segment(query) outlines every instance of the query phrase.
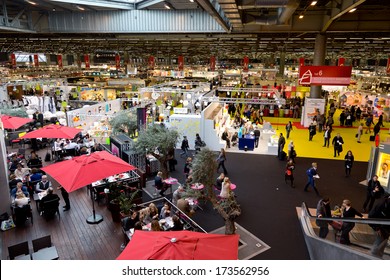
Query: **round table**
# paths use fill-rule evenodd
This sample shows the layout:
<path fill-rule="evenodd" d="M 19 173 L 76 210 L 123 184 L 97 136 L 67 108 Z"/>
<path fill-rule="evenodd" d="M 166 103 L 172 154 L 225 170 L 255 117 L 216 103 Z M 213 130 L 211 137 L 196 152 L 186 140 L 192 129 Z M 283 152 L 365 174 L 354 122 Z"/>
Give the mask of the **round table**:
<path fill-rule="evenodd" d="M 174 178 L 168 178 L 163 181 L 163 182 L 167 184 L 171 184 L 170 185 L 178 183 L 178 180 Z"/>
<path fill-rule="evenodd" d="M 198 190 L 200 190 L 204 188 L 204 185 L 202 184 L 193 184 L 191 187 L 191 189 Z"/>

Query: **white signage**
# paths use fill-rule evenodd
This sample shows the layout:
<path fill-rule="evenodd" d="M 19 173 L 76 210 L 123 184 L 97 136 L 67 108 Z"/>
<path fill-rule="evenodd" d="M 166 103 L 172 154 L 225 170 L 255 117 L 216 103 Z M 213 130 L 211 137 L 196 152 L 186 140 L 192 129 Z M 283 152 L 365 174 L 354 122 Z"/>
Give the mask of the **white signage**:
<path fill-rule="evenodd" d="M 173 108 L 174 114 L 187 114 L 188 112 L 188 108 L 175 108 L 177 107 Z"/>

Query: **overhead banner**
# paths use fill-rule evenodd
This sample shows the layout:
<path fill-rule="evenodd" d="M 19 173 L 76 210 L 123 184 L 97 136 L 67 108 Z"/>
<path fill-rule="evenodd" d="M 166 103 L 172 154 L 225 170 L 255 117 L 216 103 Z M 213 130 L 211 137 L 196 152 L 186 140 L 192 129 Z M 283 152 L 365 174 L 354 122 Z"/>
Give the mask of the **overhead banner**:
<path fill-rule="evenodd" d="M 184 69 L 184 58 L 183 56 L 179 56 L 178 59 L 178 69 L 179 71 L 183 71 Z"/>
<path fill-rule="evenodd" d="M 248 72 L 249 68 L 249 59 L 246 55 L 243 60 L 243 70 L 244 72 Z"/>
<path fill-rule="evenodd" d="M 38 54 L 34 54 L 33 61 L 34 59 L 34 65 L 35 67 L 39 67 L 39 59 Z"/>
<path fill-rule="evenodd" d="M 85 54 L 84 57 L 85 67 L 86 69 L 90 69 L 90 59 L 88 54 Z"/>
<path fill-rule="evenodd" d="M 116 69 L 119 70 L 120 68 L 120 56 L 121 55 L 117 54 L 115 56 L 115 61 Z"/>
<path fill-rule="evenodd" d="M 150 56 L 148 60 L 148 67 L 150 70 L 154 70 L 155 66 L 155 58 L 154 56 Z"/>
<path fill-rule="evenodd" d="M 300 66 L 299 80 L 299 84 L 304 85 L 349 85 L 350 83 L 352 68 L 351 66 Z"/>
<path fill-rule="evenodd" d="M 338 59 L 338 66 L 345 66 L 345 58 L 342 58 L 342 57 Z"/>
<path fill-rule="evenodd" d="M 11 55 L 11 62 L 12 68 L 16 68 L 16 56 L 13 52 Z"/>
<path fill-rule="evenodd" d="M 57 63 L 59 68 L 62 69 L 63 67 L 63 59 L 61 54 L 59 55 L 57 55 Z"/>
<path fill-rule="evenodd" d="M 390 58 L 388 58 L 386 72 L 388 74 L 390 74 Z"/>
<path fill-rule="evenodd" d="M 215 71 L 216 65 L 216 60 L 215 56 L 212 56 L 210 59 L 210 69 L 211 71 Z"/>

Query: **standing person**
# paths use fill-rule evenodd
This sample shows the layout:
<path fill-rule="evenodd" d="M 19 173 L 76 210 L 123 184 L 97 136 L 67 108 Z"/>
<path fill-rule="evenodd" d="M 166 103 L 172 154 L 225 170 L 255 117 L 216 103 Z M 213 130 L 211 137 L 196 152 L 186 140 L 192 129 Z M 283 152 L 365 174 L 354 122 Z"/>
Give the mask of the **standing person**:
<path fill-rule="evenodd" d="M 184 165 L 184 173 L 186 177 L 186 179 L 188 178 L 190 171 L 191 167 L 192 159 L 191 157 L 188 157 L 185 164 Z"/>
<path fill-rule="evenodd" d="M 326 125 L 327 126 L 329 127 L 330 131 L 332 131 L 332 127 L 334 123 L 333 118 L 332 116 L 329 116 L 327 120 Z"/>
<path fill-rule="evenodd" d="M 371 133 L 371 125 L 375 123 L 373 123 L 373 118 L 371 114 L 370 113 L 366 119 L 366 127 L 367 125 L 366 132 L 364 133 L 368 134 L 366 133 Z"/>
<path fill-rule="evenodd" d="M 324 143 L 323 147 L 327 147 L 329 148 L 330 141 L 331 135 L 331 130 L 329 126 L 327 126 L 324 132 Z"/>
<path fill-rule="evenodd" d="M 295 163 L 296 154 L 295 147 L 293 140 L 291 140 L 288 146 L 288 156 L 289 160 L 291 160 Z"/>
<path fill-rule="evenodd" d="M 331 217 L 330 200 L 330 199 L 326 197 L 318 201 L 316 210 L 316 214 L 317 218 L 329 218 Z M 325 239 L 329 231 L 329 223 L 328 221 L 324 221 L 316 220 L 316 224 L 320 227 L 319 233 L 319 237 Z"/>
<path fill-rule="evenodd" d="M 345 171 L 346 177 L 349 177 L 351 173 L 351 171 L 354 161 L 354 157 L 351 150 L 349 150 L 345 156 L 344 161 L 345 159 Z"/>
<path fill-rule="evenodd" d="M 309 132 L 309 141 L 312 141 L 313 137 L 316 133 L 316 124 L 315 126 L 313 122 L 312 121 L 308 128 Z"/>
<path fill-rule="evenodd" d="M 366 195 L 366 199 L 363 205 L 363 212 L 369 212 L 372 210 L 375 200 L 381 198 L 384 193 L 384 189 L 383 188 L 378 180 L 378 176 L 374 175 L 372 179 L 368 182 Z M 365 207 L 369 206 L 368 207 L 368 208 Z"/>
<path fill-rule="evenodd" d="M 383 115 L 382 113 L 379 117 L 377 124 L 379 124 L 379 126 L 384 127 L 383 120 Z"/>
<path fill-rule="evenodd" d="M 254 128 L 255 144 L 255 148 L 257 148 L 259 143 L 260 133 L 260 131 L 257 125 L 255 125 Z"/>
<path fill-rule="evenodd" d="M 308 178 L 308 182 L 305 186 L 304 191 L 307 192 L 308 192 L 308 187 L 311 186 L 314 190 L 316 192 L 317 196 L 321 196 L 320 195 L 316 187 L 315 186 L 315 178 L 317 178 L 318 180 L 319 176 L 317 170 L 317 164 L 318 163 L 314 162 L 312 163 L 312 167 L 307 170 L 306 173 L 306 174 Z"/>
<path fill-rule="evenodd" d="M 371 250 L 371 255 L 381 258 L 383 257 L 384 251 L 387 245 L 390 234 L 390 226 L 386 225 L 370 224 L 371 227 L 375 230 L 376 234 L 376 239 Z M 385 219 L 390 220 L 390 197 L 388 196 L 369 213 L 369 218 L 381 219 Z"/>
<path fill-rule="evenodd" d="M 281 160 L 283 160 L 283 155 L 282 157 L 284 147 L 286 142 L 284 137 L 282 133 L 280 133 L 280 136 L 278 142 L 278 158 Z"/>
<path fill-rule="evenodd" d="M 346 118 L 346 114 L 344 110 L 340 113 L 340 118 L 339 116 L 340 122 L 340 126 L 344 126 L 344 123 Z"/>
<path fill-rule="evenodd" d="M 217 160 L 218 164 L 217 171 L 217 174 L 220 168 L 221 167 L 222 167 L 225 175 L 229 174 L 228 173 L 225 167 L 226 155 L 225 151 L 222 147 L 221 150 L 218 156 Z"/>
<path fill-rule="evenodd" d="M 334 147 L 334 157 L 336 157 L 336 152 L 338 157 L 342 151 L 343 151 L 342 146 L 344 143 L 343 138 L 341 137 L 339 133 L 337 133 L 337 135 L 333 138 L 332 143 L 332 144 Z"/>
<path fill-rule="evenodd" d="M 218 188 L 219 192 L 222 188 L 222 184 L 224 180 L 225 176 L 224 172 L 223 174 L 222 172 L 216 180 L 216 186 L 215 186 L 217 190 Z"/>
<path fill-rule="evenodd" d="M 360 123 L 359 127 L 358 128 L 357 135 L 356 133 L 357 139 L 357 143 L 361 143 L 361 142 L 360 140 L 363 133 L 363 123 Z"/>
<path fill-rule="evenodd" d="M 360 106 L 358 106 L 358 108 L 356 110 L 356 118 L 359 122 L 361 118 L 361 112 L 362 112 L 360 108 Z"/>
<path fill-rule="evenodd" d="M 324 127 L 325 122 L 325 118 L 324 114 L 321 114 L 318 119 L 318 124 L 319 132 L 322 132 Z"/>
<path fill-rule="evenodd" d="M 63 206 L 63 211 L 67 211 L 70 210 L 70 206 L 69 193 L 65 190 L 67 189 L 63 188 L 61 185 L 57 187 L 57 190 L 60 190 L 64 201 L 65 202 L 65 206 Z"/>
<path fill-rule="evenodd" d="M 332 103 L 330 105 L 329 113 L 330 117 L 334 117 L 333 116 L 336 110 L 335 105 L 336 104 Z"/>
<path fill-rule="evenodd" d="M 187 158 L 188 154 L 189 145 L 188 141 L 187 136 L 183 136 L 182 145 L 181 143 L 182 154 L 181 152 L 180 156 L 181 158 L 184 154 Z"/>
<path fill-rule="evenodd" d="M 295 168 L 295 165 L 293 160 L 291 159 L 290 158 L 286 165 L 285 176 L 285 183 L 287 184 L 288 179 L 290 182 L 291 187 L 294 188 L 294 179 L 293 172 Z"/>
<path fill-rule="evenodd" d="M 292 124 L 290 120 L 286 125 L 286 138 L 289 139 L 290 133 L 291 132 L 293 128 L 292 129 Z"/>
<path fill-rule="evenodd" d="M 221 139 L 225 141 L 226 141 L 227 148 L 230 148 L 230 141 L 229 136 L 228 129 L 226 126 L 225 129 L 221 136 Z"/>
<path fill-rule="evenodd" d="M 229 198 L 231 195 L 231 182 L 229 178 L 227 177 L 225 177 L 223 182 L 222 185 L 221 191 L 219 196 L 223 199 Z"/>
<path fill-rule="evenodd" d="M 345 220 L 342 224 L 341 231 L 340 243 L 342 244 L 349 245 L 351 244 L 349 236 L 349 232 L 354 228 L 355 224 L 356 223 L 350 222 L 345 222 Z M 348 200 L 343 200 L 343 202 L 342 206 L 343 210 L 342 217 L 345 218 L 355 218 L 355 216 L 363 217 L 363 215 L 351 206 L 351 202 Z"/>
<path fill-rule="evenodd" d="M 42 112 L 39 112 L 37 116 L 38 122 L 39 122 L 41 127 L 45 126 L 44 125 L 44 117 Z"/>
<path fill-rule="evenodd" d="M 199 134 L 197 132 L 195 142 L 195 149 L 196 151 L 200 151 L 202 149 L 200 148 L 204 146 L 203 143 L 203 142 Z"/>
<path fill-rule="evenodd" d="M 377 124 L 376 123 L 373 129 L 374 135 L 375 137 L 378 133 L 379 135 L 380 129 L 380 125 L 378 121 Z"/>

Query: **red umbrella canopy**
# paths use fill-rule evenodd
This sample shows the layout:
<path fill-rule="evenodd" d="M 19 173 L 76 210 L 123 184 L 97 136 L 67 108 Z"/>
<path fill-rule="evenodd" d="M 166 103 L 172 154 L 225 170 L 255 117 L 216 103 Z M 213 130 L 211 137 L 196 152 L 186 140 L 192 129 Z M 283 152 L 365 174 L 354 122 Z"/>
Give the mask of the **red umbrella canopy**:
<path fill-rule="evenodd" d="M 73 139 L 76 135 L 82 131 L 81 129 L 77 129 L 72 127 L 63 126 L 55 124 L 51 124 L 46 126 L 45 126 L 40 129 L 32 131 L 23 136 L 22 138 L 56 138 Z"/>
<path fill-rule="evenodd" d="M 83 187 L 94 182 L 108 177 L 117 174 L 136 169 L 135 167 L 127 163 L 121 159 L 105 151 L 97 152 L 88 155 L 84 155 L 50 165 L 41 169 L 51 176 L 69 192 L 71 192 Z"/>
<path fill-rule="evenodd" d="M 34 120 L 27 118 L 25 118 L 17 117 L 5 115 L 1 116 L 1 118 L 3 125 L 4 129 L 17 129 L 22 126 Z"/>
<path fill-rule="evenodd" d="M 238 260 L 238 251 L 239 235 L 230 235 L 210 234 L 188 231 L 142 231 L 136 230 L 131 240 L 122 253 L 118 256 L 117 260 L 206 260 Z"/>

